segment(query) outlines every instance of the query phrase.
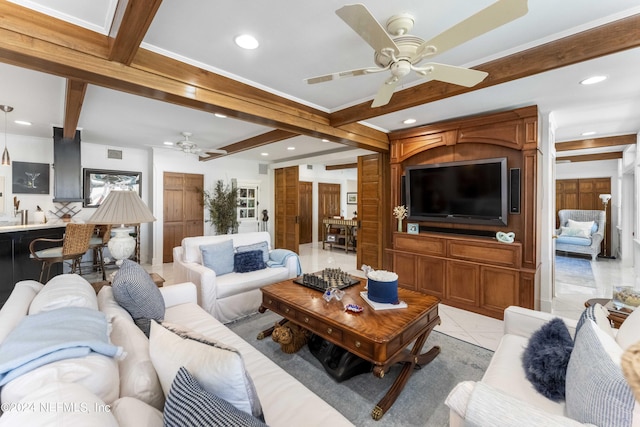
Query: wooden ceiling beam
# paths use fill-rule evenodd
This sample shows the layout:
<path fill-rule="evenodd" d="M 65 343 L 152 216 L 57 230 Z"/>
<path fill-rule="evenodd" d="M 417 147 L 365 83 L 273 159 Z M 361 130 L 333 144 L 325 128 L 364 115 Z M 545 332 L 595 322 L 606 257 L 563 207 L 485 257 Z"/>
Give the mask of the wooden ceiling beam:
<path fill-rule="evenodd" d="M 67 79 L 66 86 L 65 109 L 64 121 L 63 138 L 68 139 L 73 139 L 75 135 L 87 87 L 85 82 L 75 80 Z"/>
<path fill-rule="evenodd" d="M 389 104 L 375 108 L 370 108 L 371 100 L 331 113 L 331 125 L 337 127 L 346 124 L 364 120 L 473 91 L 541 73 L 629 49 L 640 47 L 640 13 L 620 20 L 591 29 L 483 64 L 472 68 L 490 73 L 488 77 L 478 85 L 470 88 L 434 81 L 428 82 L 399 91 L 394 94 Z"/>
<path fill-rule="evenodd" d="M 108 59 L 128 65 L 132 62 L 144 37 L 154 18 L 163 0 L 119 0 L 116 8 L 110 34 L 116 33 L 110 39 L 109 48 L 110 48 Z"/>
<path fill-rule="evenodd" d="M 556 151 L 559 152 L 575 150 L 608 147 L 636 144 L 638 137 L 634 134 L 630 134 L 626 135 L 623 135 L 607 137 L 578 140 L 562 142 L 559 142 L 555 144 Z"/>
<path fill-rule="evenodd" d="M 588 154 L 584 155 L 572 156 L 556 157 L 556 163 L 575 162 L 595 161 L 600 160 L 605 160 L 620 159 L 623 157 L 622 152 L 619 151 L 615 152 L 610 152 L 594 154 Z"/>
<path fill-rule="evenodd" d="M 231 144 L 219 148 L 227 151 L 227 155 L 236 153 L 277 142 L 294 137 L 299 135 L 299 134 L 277 129 L 273 131 L 269 132 Z M 226 155 L 220 154 L 208 154 L 208 157 L 201 157 L 199 161 L 207 161 L 215 159 Z"/>

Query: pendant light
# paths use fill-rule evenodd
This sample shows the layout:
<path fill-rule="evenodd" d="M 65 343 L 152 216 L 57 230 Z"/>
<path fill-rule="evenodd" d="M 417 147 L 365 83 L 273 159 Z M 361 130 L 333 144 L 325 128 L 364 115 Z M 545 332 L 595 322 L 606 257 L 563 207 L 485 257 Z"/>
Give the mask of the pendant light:
<path fill-rule="evenodd" d="M 0 110 L 4 111 L 5 121 L 4 135 L 5 139 L 5 147 L 2 156 L 2 165 L 5 166 L 11 165 L 11 163 L 9 153 L 7 147 L 7 113 L 11 112 L 13 109 L 13 107 L 6 105 L 0 105 Z"/>

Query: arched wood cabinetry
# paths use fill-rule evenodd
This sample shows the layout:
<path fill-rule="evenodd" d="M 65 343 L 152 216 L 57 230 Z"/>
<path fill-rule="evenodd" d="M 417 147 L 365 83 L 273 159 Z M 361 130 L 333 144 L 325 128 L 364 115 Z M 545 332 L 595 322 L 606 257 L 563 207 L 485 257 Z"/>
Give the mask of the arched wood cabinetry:
<path fill-rule="evenodd" d="M 506 227 L 428 222 L 420 222 L 420 233 L 415 235 L 404 232 L 393 232 L 391 248 L 386 251 L 385 264 L 398 273 L 400 286 L 436 295 L 441 298 L 443 303 L 493 317 L 502 318 L 504 309 L 511 304 L 537 309 L 539 288 L 539 187 L 538 114 L 537 107 L 533 106 L 504 112 L 444 122 L 390 134 L 391 148 L 391 207 L 402 204 L 401 185 L 406 166 L 505 157 L 508 169 L 520 168 L 520 213 L 509 213 Z M 516 236 L 514 244 L 501 243 L 493 237 L 497 231 L 514 232 Z"/>

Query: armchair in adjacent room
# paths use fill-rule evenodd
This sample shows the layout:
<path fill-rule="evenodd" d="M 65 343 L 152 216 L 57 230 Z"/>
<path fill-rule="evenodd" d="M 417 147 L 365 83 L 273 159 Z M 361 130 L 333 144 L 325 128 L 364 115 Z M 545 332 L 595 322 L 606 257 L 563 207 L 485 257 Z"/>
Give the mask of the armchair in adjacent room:
<path fill-rule="evenodd" d="M 606 221 L 605 210 L 583 210 L 563 209 L 558 212 L 560 228 L 556 230 L 557 239 L 556 242 L 556 251 L 562 251 L 571 253 L 591 255 L 592 260 L 596 260 L 597 256 L 601 251 L 601 246 L 604 236 Z"/>

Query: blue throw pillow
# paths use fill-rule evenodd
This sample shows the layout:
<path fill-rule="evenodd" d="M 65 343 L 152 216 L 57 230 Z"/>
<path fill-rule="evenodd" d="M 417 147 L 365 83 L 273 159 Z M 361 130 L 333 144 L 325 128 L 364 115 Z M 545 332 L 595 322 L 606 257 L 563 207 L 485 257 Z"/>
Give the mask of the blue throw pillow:
<path fill-rule="evenodd" d="M 222 242 L 205 245 L 200 246 L 201 253 L 204 266 L 213 270 L 217 275 L 221 275 L 233 272 L 234 270 L 234 254 L 233 241 L 230 239 Z"/>
<path fill-rule="evenodd" d="M 244 273 L 259 270 L 266 268 L 266 264 L 263 260 L 263 255 L 261 250 L 255 250 L 246 252 L 236 253 L 234 257 L 234 268 L 236 272 L 240 273 Z"/>
<path fill-rule="evenodd" d="M 567 368 L 573 347 L 573 341 L 565 323 L 559 318 L 554 318 L 543 326 L 532 335 L 522 357 L 523 366 L 527 378 L 539 393 L 554 401 L 561 401 L 565 399 L 565 388 Z"/>
<path fill-rule="evenodd" d="M 161 322 L 164 320 L 165 308 L 164 300 L 160 291 L 148 273 L 138 263 L 125 259 L 123 263 L 113 279 L 112 285 L 113 295 L 116 302 L 131 314 L 131 316 L 138 327 L 149 337 L 150 323 L 151 319 Z"/>
<path fill-rule="evenodd" d="M 269 245 L 267 241 L 263 241 L 258 243 L 247 245 L 238 246 L 236 249 L 236 253 L 246 252 L 256 250 L 262 250 L 263 260 L 266 263 L 269 259 Z"/>
<path fill-rule="evenodd" d="M 173 381 L 164 406 L 164 426 L 171 427 L 229 426 L 250 426 L 261 427 L 266 426 L 262 421 L 248 413 L 237 408 L 223 399 L 205 390 L 191 374 L 185 368 L 181 366 Z"/>

